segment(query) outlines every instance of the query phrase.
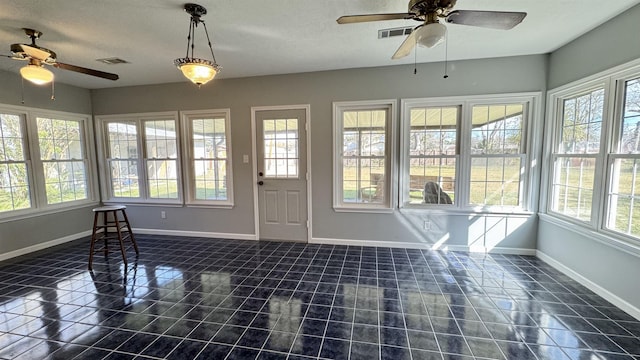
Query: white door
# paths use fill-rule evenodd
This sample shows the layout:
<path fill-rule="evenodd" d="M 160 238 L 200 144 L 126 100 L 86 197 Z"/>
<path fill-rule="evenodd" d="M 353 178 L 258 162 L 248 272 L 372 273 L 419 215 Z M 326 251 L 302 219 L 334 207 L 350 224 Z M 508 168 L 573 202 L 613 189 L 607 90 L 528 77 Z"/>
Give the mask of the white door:
<path fill-rule="evenodd" d="M 259 110 L 255 112 L 255 125 L 257 172 L 257 203 L 259 215 L 258 230 L 260 239 L 299 241 L 307 241 L 307 184 L 306 175 L 307 171 L 306 156 L 306 109 L 291 109 L 289 110 Z"/>

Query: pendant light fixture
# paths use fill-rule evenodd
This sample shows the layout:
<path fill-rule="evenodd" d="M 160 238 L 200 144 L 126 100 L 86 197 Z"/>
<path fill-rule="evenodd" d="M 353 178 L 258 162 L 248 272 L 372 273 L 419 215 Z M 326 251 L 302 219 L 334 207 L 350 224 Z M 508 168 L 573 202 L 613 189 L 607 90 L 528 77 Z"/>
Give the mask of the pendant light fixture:
<path fill-rule="evenodd" d="M 191 16 L 189 30 L 186 56 L 183 58 L 174 59 L 174 65 L 179 68 L 185 77 L 200 87 L 213 79 L 221 68 L 216 62 L 206 25 L 201 17 L 207 13 L 206 8 L 200 5 L 191 3 L 187 3 L 184 7 L 185 11 Z M 213 60 L 214 61 L 194 57 L 195 40 L 195 30 L 199 24 L 203 25 Z"/>

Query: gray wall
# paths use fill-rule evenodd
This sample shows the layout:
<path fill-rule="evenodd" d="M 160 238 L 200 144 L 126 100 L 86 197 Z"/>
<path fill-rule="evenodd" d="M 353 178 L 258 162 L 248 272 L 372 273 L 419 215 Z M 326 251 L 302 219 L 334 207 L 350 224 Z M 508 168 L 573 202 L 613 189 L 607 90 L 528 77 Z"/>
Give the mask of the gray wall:
<path fill-rule="evenodd" d="M 631 61 L 640 57 L 640 5 L 636 5 L 618 16 L 551 53 L 550 58 L 550 65 L 548 75 L 548 89 L 552 89 L 571 82 L 624 63 Z"/>
<path fill-rule="evenodd" d="M 592 238 L 566 229 L 547 221 L 539 221 L 538 249 L 616 296 L 640 310 L 640 295 L 637 286 L 629 286 L 629 276 L 640 274 L 640 258 L 615 249 Z M 549 81 L 550 89 L 588 76 L 635 59 L 640 58 L 640 4 L 554 52 L 550 56 Z"/>
<path fill-rule="evenodd" d="M 10 221 L 0 219 L 0 255 L 27 247 L 77 234 L 91 229 L 92 221 L 91 206 L 78 209 L 67 210 L 51 214 L 35 216 L 24 219 Z M 0 71 L 0 104 L 13 105 L 42 109 L 61 111 L 84 114 L 92 114 L 89 90 L 61 84 L 56 84 L 56 101 L 51 101 L 51 88 L 35 86 L 25 82 L 24 87 L 24 95 L 25 103 L 21 104 L 21 79 L 17 74 Z"/>
<path fill-rule="evenodd" d="M 498 217 L 433 215 L 425 212 L 396 212 L 389 214 L 335 213 L 332 208 L 332 101 L 340 101 L 412 98 L 537 91 L 545 90 L 547 55 L 529 56 L 454 62 L 450 64 L 449 79 L 443 79 L 443 63 L 419 64 L 417 76 L 413 74 L 413 66 L 399 66 L 233 79 L 218 79 L 200 89 L 188 82 L 147 86 L 92 90 L 93 115 L 216 108 L 231 108 L 235 208 L 231 209 L 211 209 L 132 206 L 128 212 L 136 228 L 243 234 L 248 235 L 255 234 L 253 213 L 252 172 L 251 165 L 242 163 L 242 155 L 251 153 L 250 110 L 252 106 L 299 104 L 311 104 L 311 154 L 313 213 L 313 238 L 351 239 L 421 243 L 431 243 L 449 235 L 448 244 L 463 245 L 471 244 L 535 249 L 536 225 L 535 217 L 508 219 L 508 216 Z M 422 229 L 425 218 L 434 223 L 434 230 L 427 232 Z M 488 236 L 478 233 L 482 229 L 495 229 L 493 235 Z M 167 211 L 167 220 L 160 219 L 161 210 Z"/>

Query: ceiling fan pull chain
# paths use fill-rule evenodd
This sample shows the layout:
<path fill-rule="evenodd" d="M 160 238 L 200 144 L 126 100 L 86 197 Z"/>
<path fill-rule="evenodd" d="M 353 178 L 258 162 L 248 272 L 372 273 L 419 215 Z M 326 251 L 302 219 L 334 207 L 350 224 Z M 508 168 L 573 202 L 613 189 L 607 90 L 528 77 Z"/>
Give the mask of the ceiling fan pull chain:
<path fill-rule="evenodd" d="M 54 101 L 55 101 L 55 85 L 54 87 L 55 80 L 51 82 L 51 100 Z"/>
<path fill-rule="evenodd" d="M 448 65 L 448 32 L 446 32 L 445 35 L 445 53 L 444 70 L 444 74 L 443 78 L 446 79 L 449 77 L 447 73 Z"/>
<path fill-rule="evenodd" d="M 24 79 L 21 75 L 21 104 L 25 104 L 24 95 Z"/>
<path fill-rule="evenodd" d="M 418 74 L 417 73 L 417 48 L 418 40 L 416 36 L 416 46 L 414 46 L 414 75 Z"/>

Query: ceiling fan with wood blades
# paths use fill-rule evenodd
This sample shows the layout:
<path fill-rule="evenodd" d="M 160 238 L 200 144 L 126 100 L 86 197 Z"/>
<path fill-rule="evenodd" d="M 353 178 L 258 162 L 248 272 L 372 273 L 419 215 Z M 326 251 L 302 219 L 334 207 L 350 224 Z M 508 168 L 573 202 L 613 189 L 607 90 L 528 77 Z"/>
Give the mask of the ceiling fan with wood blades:
<path fill-rule="evenodd" d="M 393 55 L 391 59 L 399 59 L 410 54 L 416 44 L 427 47 L 433 47 L 445 40 L 446 28 L 438 19 L 442 18 L 447 23 L 503 30 L 511 29 L 523 21 L 528 13 L 522 12 L 490 11 L 470 10 L 453 10 L 457 0 L 409 0 L 408 13 L 396 13 L 353 15 L 343 16 L 337 19 L 338 24 L 347 24 L 376 21 L 397 20 L 415 20 L 423 23 L 415 27 Z"/>
<path fill-rule="evenodd" d="M 53 74 L 43 66 L 48 65 L 61 69 L 72 71 L 110 80 L 118 80 L 119 76 L 115 74 L 64 63 L 57 61 L 57 56 L 55 52 L 46 48 L 37 45 L 35 40 L 41 37 L 43 33 L 33 29 L 23 28 L 24 32 L 31 40 L 31 44 L 25 44 L 17 43 L 10 46 L 11 55 L 6 56 L 16 60 L 24 60 L 30 63 L 20 70 L 22 77 L 38 85 L 49 83 L 53 80 Z"/>

